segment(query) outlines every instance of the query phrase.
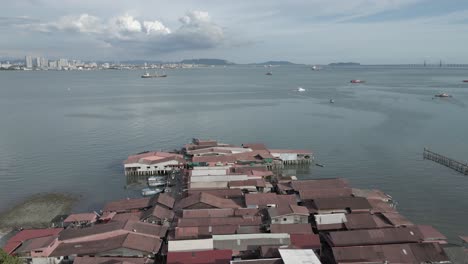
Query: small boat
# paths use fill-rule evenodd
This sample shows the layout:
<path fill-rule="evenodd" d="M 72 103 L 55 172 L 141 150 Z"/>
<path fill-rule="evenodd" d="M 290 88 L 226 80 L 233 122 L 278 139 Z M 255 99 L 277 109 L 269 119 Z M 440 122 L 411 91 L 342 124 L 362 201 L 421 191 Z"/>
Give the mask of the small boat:
<path fill-rule="evenodd" d="M 452 97 L 452 96 L 446 93 L 442 93 L 434 95 L 434 97 L 444 98 L 448 97 Z"/>
<path fill-rule="evenodd" d="M 467 80 L 464 80 L 461 82 L 468 83 L 468 78 Z"/>
<path fill-rule="evenodd" d="M 154 78 L 167 77 L 167 74 L 158 75 L 155 71 L 155 74 L 150 74 L 147 72 L 146 72 L 140 77 L 143 78 Z"/>
<path fill-rule="evenodd" d="M 297 92 L 304 92 L 307 90 L 303 89 L 305 88 L 299 87 L 297 88 Z"/>
<path fill-rule="evenodd" d="M 311 67 L 311 70 L 316 71 L 320 70 L 321 69 L 317 66 L 315 65 Z"/>
<path fill-rule="evenodd" d="M 319 163 L 315 163 L 316 166 L 320 167 L 324 167 L 324 165 Z"/>
<path fill-rule="evenodd" d="M 349 82 L 351 83 L 365 83 L 365 81 L 364 80 L 354 79 Z"/>
<path fill-rule="evenodd" d="M 266 75 L 273 75 L 271 71 L 269 72 L 267 72 Z"/>
<path fill-rule="evenodd" d="M 161 176 L 157 177 L 155 176 L 151 176 L 153 177 L 149 177 L 147 183 L 148 181 L 148 186 L 153 187 L 159 186 L 163 186 L 166 185 L 166 178 Z"/>
<path fill-rule="evenodd" d="M 143 190 L 142 188 L 142 196 L 149 196 L 157 194 L 163 192 L 164 189 L 155 188 L 155 189 L 148 188 L 144 188 Z"/>
<path fill-rule="evenodd" d="M 335 102 L 334 99 L 329 99 L 331 100 L 328 102 L 333 103 Z"/>

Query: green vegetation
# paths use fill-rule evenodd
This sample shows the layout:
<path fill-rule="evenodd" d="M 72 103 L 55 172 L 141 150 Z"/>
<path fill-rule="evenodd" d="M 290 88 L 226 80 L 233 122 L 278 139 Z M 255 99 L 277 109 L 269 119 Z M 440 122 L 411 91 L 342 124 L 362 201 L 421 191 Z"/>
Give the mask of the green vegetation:
<path fill-rule="evenodd" d="M 5 264 L 22 264 L 22 262 L 19 258 L 12 256 L 9 255 L 0 248 L 0 263 Z"/>

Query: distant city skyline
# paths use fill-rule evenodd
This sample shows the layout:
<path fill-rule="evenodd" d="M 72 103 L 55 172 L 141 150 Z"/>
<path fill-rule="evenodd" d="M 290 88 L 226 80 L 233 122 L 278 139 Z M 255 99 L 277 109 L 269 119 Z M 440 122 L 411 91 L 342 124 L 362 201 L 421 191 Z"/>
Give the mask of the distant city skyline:
<path fill-rule="evenodd" d="M 28 0 L 17 2 L 4 2 L 0 11 L 0 34 L 8 37 L 0 39 L 0 58 L 22 58 L 26 55 L 52 58 L 75 57 L 84 60 L 105 60 L 110 61 L 138 59 L 169 61 L 178 61 L 188 58 L 218 58 L 240 63 L 247 63 L 274 60 L 286 60 L 298 63 L 313 64 L 324 64 L 340 61 L 353 61 L 365 64 L 420 63 L 425 60 L 433 64 L 440 60 L 452 63 L 467 63 L 468 59 L 465 47 L 468 42 L 468 2 L 460 0 L 447 1 L 431 0 L 368 0 L 254 1 L 231 2 L 186 0 L 177 2 L 140 0 L 133 1 L 113 0 L 91 1 Z"/>

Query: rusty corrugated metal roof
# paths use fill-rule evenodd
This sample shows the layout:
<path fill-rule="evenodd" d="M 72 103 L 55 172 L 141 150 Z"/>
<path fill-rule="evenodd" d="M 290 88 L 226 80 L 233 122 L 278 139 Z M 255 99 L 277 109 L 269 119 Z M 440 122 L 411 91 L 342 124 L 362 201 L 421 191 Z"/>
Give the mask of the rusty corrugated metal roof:
<path fill-rule="evenodd" d="M 326 237 L 329 244 L 334 247 L 345 247 L 367 245 L 397 244 L 402 243 L 414 243 L 423 241 L 423 237 L 417 228 L 413 227 L 404 227 L 400 228 L 373 229 L 365 230 L 342 231 L 336 232 L 330 232 Z"/>

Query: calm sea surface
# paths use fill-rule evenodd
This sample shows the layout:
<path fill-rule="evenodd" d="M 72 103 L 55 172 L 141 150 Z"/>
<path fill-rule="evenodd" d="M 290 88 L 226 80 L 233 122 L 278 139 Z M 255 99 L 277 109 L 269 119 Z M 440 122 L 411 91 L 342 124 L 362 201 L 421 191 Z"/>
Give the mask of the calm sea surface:
<path fill-rule="evenodd" d="M 170 150 L 179 147 L 194 137 L 219 139 L 226 143 L 263 142 L 274 148 L 301 148 L 314 150 L 317 162 L 325 164 L 325 168 L 313 167 L 308 170 L 290 171 L 302 178 L 345 177 L 354 187 L 379 188 L 393 196 L 398 203 L 399 211 L 414 222 L 433 225 L 453 239 L 459 234 L 468 235 L 468 178 L 440 165 L 422 159 L 422 149 L 427 147 L 462 161 L 468 160 L 468 85 L 460 81 L 468 78 L 468 69 L 394 69 L 372 68 L 327 69 L 313 72 L 309 68 L 292 66 L 273 68 L 274 76 L 266 76 L 264 67 L 235 66 L 223 68 L 183 69 L 168 71 L 169 77 L 158 79 L 140 79 L 140 71 L 44 72 L 0 72 L 0 210 L 4 210 L 32 194 L 44 192 L 65 192 L 81 195 L 82 199 L 74 210 L 81 211 L 98 209 L 109 200 L 139 196 L 139 186 L 126 187 L 126 180 L 122 172 L 122 161 L 130 154 L 146 150 Z M 453 98 L 432 99 L 433 95 L 442 92 L 453 94 Z M 365 79 L 367 83 L 354 86 L 348 82 L 352 79 Z M 294 91 L 299 86 L 308 90 L 302 94 Z M 331 98 L 335 100 L 334 104 L 328 103 Z"/>

